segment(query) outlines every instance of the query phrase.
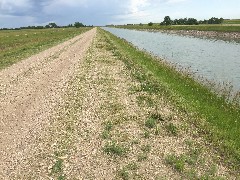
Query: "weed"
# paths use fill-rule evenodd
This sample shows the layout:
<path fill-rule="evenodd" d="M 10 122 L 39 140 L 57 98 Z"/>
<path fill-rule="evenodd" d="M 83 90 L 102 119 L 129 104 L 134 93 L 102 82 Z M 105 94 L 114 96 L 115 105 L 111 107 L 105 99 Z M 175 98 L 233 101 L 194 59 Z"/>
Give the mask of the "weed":
<path fill-rule="evenodd" d="M 105 139 L 109 139 L 111 135 L 110 136 L 110 131 L 111 131 L 113 127 L 113 123 L 110 121 L 108 121 L 104 123 L 104 130 L 101 135 L 102 138 Z"/>
<path fill-rule="evenodd" d="M 121 156 L 125 154 L 126 152 L 126 148 L 122 147 L 124 146 L 119 145 L 115 142 L 114 141 L 109 143 L 108 143 L 105 145 L 103 149 L 106 154 L 110 155 L 114 155 Z"/>
<path fill-rule="evenodd" d="M 150 118 L 147 119 L 145 123 L 145 126 L 151 129 L 155 127 L 156 127 L 157 121 L 156 123 L 156 119 L 150 117 Z"/>
<path fill-rule="evenodd" d="M 173 169 L 175 169 L 179 172 L 183 172 L 185 164 L 185 161 L 183 157 L 178 157 L 174 155 L 168 155 L 165 159 L 167 164 L 169 164 L 175 168 Z"/>
<path fill-rule="evenodd" d="M 109 139 L 111 136 L 109 131 L 104 130 L 101 135 L 102 138 L 105 139 Z"/>
<path fill-rule="evenodd" d="M 53 166 L 52 169 L 51 173 L 54 174 L 55 174 L 59 173 L 63 171 L 63 160 L 61 159 L 57 159 L 57 160 Z"/>
<path fill-rule="evenodd" d="M 159 135 L 161 131 L 159 130 L 161 130 L 160 127 L 156 126 L 155 129 L 155 135 Z"/>
<path fill-rule="evenodd" d="M 123 108 L 124 107 L 120 104 L 116 104 L 110 103 L 108 106 L 109 110 L 114 114 L 119 113 Z"/>
<path fill-rule="evenodd" d="M 124 168 L 118 171 L 118 175 L 121 179 L 126 180 L 130 179 L 129 178 L 129 172 L 125 169 Z"/>
<path fill-rule="evenodd" d="M 150 145 L 143 145 L 141 148 L 141 150 L 145 153 L 149 153 L 151 149 Z"/>
<path fill-rule="evenodd" d="M 172 123 L 169 124 L 165 126 L 168 132 L 173 135 L 176 136 L 177 136 L 178 132 L 178 130 L 176 126 Z"/>
<path fill-rule="evenodd" d="M 120 170 L 118 171 L 118 175 L 121 179 L 125 180 L 130 179 L 130 177 L 129 172 L 132 171 L 136 171 L 138 168 L 137 164 L 134 162 L 135 163 L 130 163 L 124 167 Z"/>
<path fill-rule="evenodd" d="M 113 127 L 113 123 L 111 121 L 107 121 L 106 123 L 105 121 L 105 125 L 104 129 L 107 131 L 111 131 Z"/>
<path fill-rule="evenodd" d="M 137 158 L 139 162 L 140 161 L 143 161 L 147 159 L 147 154 L 145 153 L 140 153 Z"/>
<path fill-rule="evenodd" d="M 138 169 L 138 165 L 134 162 L 133 163 L 129 163 L 126 167 L 127 169 L 132 170 L 137 170 Z"/>
<path fill-rule="evenodd" d="M 211 176 L 215 176 L 215 175 L 217 172 L 217 166 L 215 165 L 211 165 L 210 167 L 205 174 L 205 176 L 208 176 L 206 177 Z"/>
<path fill-rule="evenodd" d="M 186 175 L 185 175 L 187 179 L 192 180 L 199 179 L 196 171 L 197 170 L 191 169 L 186 171 Z"/>
<path fill-rule="evenodd" d="M 141 84 L 141 90 L 145 92 L 148 92 L 150 94 L 155 94 L 159 92 L 160 92 L 161 89 L 160 88 L 158 84 L 147 81 L 145 81 L 145 82 Z"/>
<path fill-rule="evenodd" d="M 164 119 L 161 115 L 157 113 L 153 113 L 152 115 L 151 113 L 151 118 L 155 119 L 159 121 L 164 121 Z"/>
<path fill-rule="evenodd" d="M 188 154 L 188 158 L 186 160 L 187 163 L 191 165 L 195 165 L 197 162 L 201 153 L 201 149 L 196 147 L 195 148 L 193 147 L 191 148 L 190 149 Z"/>
<path fill-rule="evenodd" d="M 154 105 L 154 103 L 151 97 L 142 95 L 138 95 L 140 96 L 137 96 L 137 101 L 139 105 L 145 104 L 149 107 L 153 107 Z"/>
<path fill-rule="evenodd" d="M 144 132 L 144 138 L 150 138 L 150 131 L 146 130 Z"/>

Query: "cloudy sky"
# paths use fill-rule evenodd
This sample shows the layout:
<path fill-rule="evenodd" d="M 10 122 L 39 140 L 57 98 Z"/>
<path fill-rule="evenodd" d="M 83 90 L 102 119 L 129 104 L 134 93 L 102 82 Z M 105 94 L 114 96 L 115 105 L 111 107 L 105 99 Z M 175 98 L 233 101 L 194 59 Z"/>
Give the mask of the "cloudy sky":
<path fill-rule="evenodd" d="M 208 19 L 212 17 L 219 17 L 234 19 L 240 19 L 240 0 L 0 0 L 0 28 L 5 27 L 16 27 L 32 25 L 45 25 L 51 22 L 55 22 L 59 25 L 67 25 L 77 21 L 87 25 L 125 24 L 128 23 L 138 23 L 159 22 L 163 21 L 164 16 L 168 15 L 173 19 L 177 18 L 192 17 L 198 19 Z"/>

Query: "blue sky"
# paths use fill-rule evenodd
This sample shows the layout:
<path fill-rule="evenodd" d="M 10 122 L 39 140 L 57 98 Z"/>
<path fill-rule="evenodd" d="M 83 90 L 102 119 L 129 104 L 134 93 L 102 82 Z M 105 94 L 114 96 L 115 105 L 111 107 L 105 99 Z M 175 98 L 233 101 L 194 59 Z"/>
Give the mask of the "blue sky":
<path fill-rule="evenodd" d="M 45 25 L 51 22 L 55 22 L 59 25 L 67 25 L 77 21 L 87 25 L 125 24 L 130 23 L 138 23 L 159 22 L 163 21 L 164 16 L 169 16 L 173 19 L 177 18 L 192 17 L 198 19 L 208 19 L 212 17 L 220 17 L 232 19 L 240 19 L 240 0 L 110 0 L 90 0 L 92 1 L 84 0 L 0 0 L 0 28 L 5 27 L 16 27 L 32 25 Z"/>

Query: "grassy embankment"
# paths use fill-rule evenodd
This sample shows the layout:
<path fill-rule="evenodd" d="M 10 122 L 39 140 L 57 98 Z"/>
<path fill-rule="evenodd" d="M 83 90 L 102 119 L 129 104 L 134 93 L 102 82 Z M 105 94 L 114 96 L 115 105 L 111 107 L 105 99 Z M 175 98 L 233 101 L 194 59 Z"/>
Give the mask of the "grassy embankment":
<path fill-rule="evenodd" d="M 223 24 L 233 24 L 240 25 L 240 19 L 234 19 L 230 20 L 224 20 Z"/>
<path fill-rule="evenodd" d="M 24 58 L 28 57 L 36 53 L 46 49 L 57 44 L 89 30 L 91 28 L 66 28 L 64 29 L 60 28 L 59 29 L 55 29 L 33 30 L 4 30 L 0 31 L 0 69 L 2 69 L 11 65 L 19 61 Z"/>
<path fill-rule="evenodd" d="M 209 143 L 209 140 L 222 156 L 223 155 L 235 168 L 240 168 L 240 143 L 239 139 L 240 125 L 240 111 L 239 106 L 234 106 L 233 104 L 227 103 L 224 98 L 221 98 L 215 94 L 208 88 L 195 81 L 190 77 L 187 76 L 180 72 L 177 72 L 174 68 L 159 60 L 152 57 L 146 53 L 138 50 L 127 42 L 107 32 L 105 32 L 109 42 L 112 44 L 114 54 L 123 60 L 129 68 L 137 70 L 133 72 L 133 76 L 139 80 L 142 84 L 142 88 L 151 92 L 161 94 L 175 105 L 176 108 L 183 112 L 187 113 L 191 117 L 189 123 L 192 124 L 199 128 L 199 132 L 204 136 Z"/>
<path fill-rule="evenodd" d="M 164 26 L 160 26 L 159 23 L 156 23 L 152 25 L 154 26 L 150 26 L 146 24 L 141 25 L 137 24 L 133 25 L 121 25 L 115 27 L 121 28 L 132 29 L 136 29 L 140 30 L 143 29 L 162 30 L 193 30 L 204 31 L 208 31 L 227 32 L 240 32 L 240 25 L 239 27 L 240 21 L 237 21 L 239 20 L 233 21 L 230 20 L 220 25 L 180 25 Z"/>

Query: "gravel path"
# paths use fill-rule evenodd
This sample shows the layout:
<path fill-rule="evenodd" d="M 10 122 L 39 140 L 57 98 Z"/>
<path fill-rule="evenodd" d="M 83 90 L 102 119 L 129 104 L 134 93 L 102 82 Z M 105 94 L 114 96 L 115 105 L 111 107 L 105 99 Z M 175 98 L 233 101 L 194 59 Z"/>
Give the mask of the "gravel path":
<path fill-rule="evenodd" d="M 79 63 L 85 56 L 87 50 L 91 44 L 92 40 L 96 33 L 96 28 L 83 34 L 31 57 L 1 71 L 0 72 L 0 179 L 5 179 L 8 177 L 17 177 L 17 167 L 30 152 L 33 141 L 41 135 L 41 130 L 49 124 L 49 117 L 61 102 L 61 97 L 65 90 L 68 82 L 74 75 Z"/>

